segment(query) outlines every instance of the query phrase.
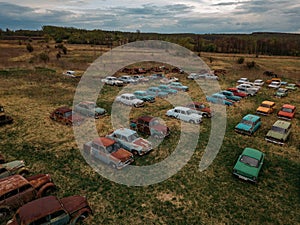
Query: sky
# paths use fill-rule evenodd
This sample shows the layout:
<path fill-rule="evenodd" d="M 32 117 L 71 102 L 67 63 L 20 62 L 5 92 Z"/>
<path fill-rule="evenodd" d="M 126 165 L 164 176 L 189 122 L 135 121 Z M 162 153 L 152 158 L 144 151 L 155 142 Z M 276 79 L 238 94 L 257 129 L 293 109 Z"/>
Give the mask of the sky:
<path fill-rule="evenodd" d="M 58 0 L 38 1 L 34 0 L 14 0 L 6 1 L 0 0 L 0 28 L 4 29 L 8 28 L 12 30 L 22 29 L 39 30 L 45 25 L 50 25 L 68 27 L 74 27 L 84 29 L 98 29 L 114 31 L 129 31 L 134 32 L 138 30 L 142 32 L 175 33 L 247 33 L 267 31 L 272 32 L 300 33 L 300 0 L 289 1 L 287 0 L 150 0 L 66 0 L 62 1 Z"/>

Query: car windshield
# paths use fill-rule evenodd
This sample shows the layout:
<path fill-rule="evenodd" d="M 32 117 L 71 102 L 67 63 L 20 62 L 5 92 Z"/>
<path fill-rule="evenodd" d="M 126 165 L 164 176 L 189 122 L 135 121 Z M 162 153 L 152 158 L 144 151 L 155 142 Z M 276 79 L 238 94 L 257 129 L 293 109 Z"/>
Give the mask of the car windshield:
<path fill-rule="evenodd" d="M 241 123 L 246 124 L 252 126 L 253 124 L 253 122 L 248 120 L 243 119 L 241 122 Z"/>
<path fill-rule="evenodd" d="M 65 113 L 64 116 L 65 117 L 73 116 L 72 115 L 72 111 L 69 111 Z"/>
<path fill-rule="evenodd" d="M 283 89 L 279 89 L 278 92 L 280 93 L 284 93 L 286 91 Z"/>
<path fill-rule="evenodd" d="M 149 124 L 150 126 L 154 126 L 160 124 L 158 120 L 156 119 L 152 119 Z"/>
<path fill-rule="evenodd" d="M 293 112 L 293 110 L 289 108 L 282 108 L 281 111 L 291 113 Z"/>
<path fill-rule="evenodd" d="M 110 153 L 112 153 L 118 150 L 119 148 L 120 150 L 120 145 L 118 143 L 114 143 L 114 144 L 107 147 L 106 150 Z"/>
<path fill-rule="evenodd" d="M 274 126 L 272 126 L 271 130 L 276 132 L 284 134 L 285 132 L 286 134 L 286 129 L 280 127 Z"/>
<path fill-rule="evenodd" d="M 127 137 L 129 138 L 127 138 L 129 142 L 133 142 L 135 140 L 139 138 L 137 134 L 138 133 L 134 133 L 129 136 Z"/>
<path fill-rule="evenodd" d="M 242 162 L 252 167 L 256 167 L 256 169 L 259 165 L 259 161 L 256 159 L 246 155 L 243 155 L 240 160 Z"/>
<path fill-rule="evenodd" d="M 270 108 L 271 106 L 267 104 L 261 104 L 261 107 Z"/>

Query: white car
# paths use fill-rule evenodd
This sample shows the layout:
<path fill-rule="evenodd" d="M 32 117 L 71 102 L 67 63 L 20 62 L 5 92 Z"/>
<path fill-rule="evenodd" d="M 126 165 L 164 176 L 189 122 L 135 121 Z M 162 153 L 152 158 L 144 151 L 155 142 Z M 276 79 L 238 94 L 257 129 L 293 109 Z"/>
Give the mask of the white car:
<path fill-rule="evenodd" d="M 137 98 L 135 98 L 137 97 L 133 94 L 126 93 L 116 97 L 116 102 L 117 102 L 127 105 L 137 107 L 143 107 L 144 105 L 144 101 Z"/>
<path fill-rule="evenodd" d="M 76 72 L 71 70 L 69 70 L 67 71 L 62 74 L 70 77 L 76 77 Z"/>
<path fill-rule="evenodd" d="M 220 78 L 218 76 L 211 74 L 207 73 L 205 74 L 201 74 L 200 77 L 201 79 L 201 76 L 204 76 L 205 79 L 217 80 Z"/>
<path fill-rule="evenodd" d="M 187 78 L 192 80 L 199 79 L 199 74 L 195 73 L 190 73 L 187 77 Z"/>
<path fill-rule="evenodd" d="M 260 87 L 255 86 L 252 84 L 246 83 L 242 83 L 244 84 L 240 84 L 236 87 L 238 88 L 241 87 L 253 90 L 257 93 L 259 91 Z"/>
<path fill-rule="evenodd" d="M 264 85 L 264 81 L 260 79 L 257 79 L 252 83 L 256 86 L 260 86 L 260 87 Z"/>
<path fill-rule="evenodd" d="M 258 90 L 256 91 L 259 91 L 261 87 L 262 86 L 258 86 L 256 85 L 252 82 L 245 82 L 242 84 L 240 85 L 246 85 L 244 84 L 252 86 L 250 87 L 256 89 Z"/>
<path fill-rule="evenodd" d="M 166 114 L 167 116 L 176 118 L 190 123 L 196 124 L 200 124 L 202 120 L 202 115 L 200 115 L 194 112 L 195 111 L 191 109 L 186 107 L 175 107 L 174 109 L 168 110 Z"/>
<path fill-rule="evenodd" d="M 268 86 L 270 88 L 275 88 L 276 89 L 280 87 L 281 86 L 281 82 L 275 81 L 271 82 Z"/>
<path fill-rule="evenodd" d="M 123 86 L 124 82 L 123 84 L 123 81 L 118 80 L 117 78 L 112 76 L 109 76 L 105 78 L 100 81 L 108 85 L 117 86 Z"/>
<path fill-rule="evenodd" d="M 119 80 L 123 81 L 125 83 L 131 83 L 135 84 L 138 82 L 130 76 L 128 75 L 124 75 L 120 77 Z"/>
<path fill-rule="evenodd" d="M 133 77 L 132 78 L 138 82 L 148 82 L 149 80 L 149 78 L 147 78 L 142 75 L 133 75 Z"/>
<path fill-rule="evenodd" d="M 244 92 L 251 96 L 253 96 L 257 94 L 257 89 L 254 89 L 246 85 L 243 85 L 241 84 L 235 87 L 239 90 L 238 91 Z"/>
<path fill-rule="evenodd" d="M 249 79 L 247 78 L 241 78 L 236 82 L 240 84 L 247 82 L 249 82 Z"/>

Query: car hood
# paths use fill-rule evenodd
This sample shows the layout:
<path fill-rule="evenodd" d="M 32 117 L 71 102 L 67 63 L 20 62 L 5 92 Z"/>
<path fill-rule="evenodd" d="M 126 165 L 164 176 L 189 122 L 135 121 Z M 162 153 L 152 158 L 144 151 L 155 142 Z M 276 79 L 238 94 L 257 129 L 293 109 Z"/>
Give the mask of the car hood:
<path fill-rule="evenodd" d="M 135 140 L 134 139 L 133 144 L 143 147 L 144 148 L 152 147 L 151 146 L 150 142 L 142 138 L 139 138 Z"/>
<path fill-rule="evenodd" d="M 165 126 L 160 124 L 156 124 L 158 125 L 151 126 L 151 128 L 156 130 L 159 131 L 163 132 L 167 132 L 168 128 Z"/>
<path fill-rule="evenodd" d="M 95 107 L 95 112 L 101 114 L 105 113 L 107 111 L 105 109 L 98 107 L 96 109 Z"/>
<path fill-rule="evenodd" d="M 285 112 L 283 111 L 279 111 L 278 114 L 278 116 L 286 117 L 291 118 L 293 117 L 294 113 Z"/>
<path fill-rule="evenodd" d="M 239 123 L 235 128 L 241 130 L 250 131 L 252 127 L 249 125 L 243 123 Z"/>
<path fill-rule="evenodd" d="M 89 208 L 87 201 L 85 197 L 81 196 L 70 196 L 68 197 L 62 198 L 60 201 L 64 207 L 68 212 L 69 214 L 73 214 L 74 212 L 79 211 L 79 210 L 88 206 Z"/>
<path fill-rule="evenodd" d="M 285 134 L 284 134 L 270 130 L 267 134 L 266 136 L 269 137 L 274 138 L 279 140 L 284 138 Z"/>
<path fill-rule="evenodd" d="M 17 169 L 25 166 L 25 165 L 24 161 L 18 160 L 10 162 L 9 162 L 2 165 L 4 167 L 8 169 L 9 170 Z"/>
<path fill-rule="evenodd" d="M 132 157 L 132 153 L 129 152 L 122 148 L 119 149 L 111 154 L 113 156 L 116 158 L 117 158 L 123 162 L 127 161 L 128 159 Z"/>
<path fill-rule="evenodd" d="M 239 174 L 248 176 L 249 177 L 253 176 L 257 177 L 259 172 L 259 168 L 258 168 L 251 166 L 250 166 L 239 161 L 235 164 L 234 170 L 236 170 Z"/>
<path fill-rule="evenodd" d="M 142 100 L 138 99 L 134 99 L 132 100 L 134 104 L 142 104 L 144 102 Z"/>
<path fill-rule="evenodd" d="M 270 108 L 262 107 L 261 106 L 257 108 L 257 111 L 264 112 L 266 113 L 270 111 Z"/>

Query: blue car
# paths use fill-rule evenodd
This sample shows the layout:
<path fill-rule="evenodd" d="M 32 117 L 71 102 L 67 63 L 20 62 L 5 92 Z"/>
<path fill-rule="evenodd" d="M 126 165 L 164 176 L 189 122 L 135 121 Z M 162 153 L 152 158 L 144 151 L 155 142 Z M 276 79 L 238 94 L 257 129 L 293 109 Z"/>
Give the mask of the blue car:
<path fill-rule="evenodd" d="M 238 96 L 235 96 L 232 92 L 224 90 L 220 92 L 219 93 L 223 95 L 229 100 L 236 101 L 234 102 L 239 102 L 242 98 Z"/>
<path fill-rule="evenodd" d="M 210 102 L 217 104 L 220 104 L 228 106 L 230 106 L 234 105 L 233 101 L 227 100 L 229 99 L 225 98 L 227 97 L 221 94 L 217 93 L 210 96 L 207 96 L 206 99 L 209 103 Z"/>
<path fill-rule="evenodd" d="M 147 92 L 148 95 L 155 97 L 163 98 L 167 98 L 168 97 L 168 93 L 166 92 L 160 91 L 162 90 L 157 87 L 149 87 L 146 92 Z"/>
<path fill-rule="evenodd" d="M 251 114 L 247 114 L 249 115 L 244 116 L 240 123 L 235 127 L 235 131 L 242 134 L 251 135 L 258 130 L 261 125 L 262 124 L 261 119 L 259 116 Z"/>
<path fill-rule="evenodd" d="M 159 85 L 158 87 L 160 90 L 169 94 L 177 94 L 178 91 L 169 87 L 168 85 Z"/>

